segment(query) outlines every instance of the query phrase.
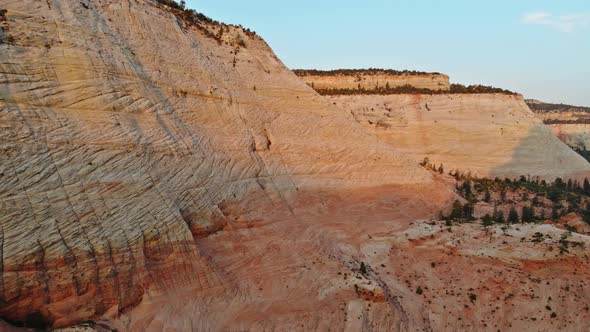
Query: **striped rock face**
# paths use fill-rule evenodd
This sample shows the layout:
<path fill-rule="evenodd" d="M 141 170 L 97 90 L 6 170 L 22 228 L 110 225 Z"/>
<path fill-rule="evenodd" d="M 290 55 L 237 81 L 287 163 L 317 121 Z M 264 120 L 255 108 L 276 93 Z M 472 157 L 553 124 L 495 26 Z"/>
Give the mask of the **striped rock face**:
<path fill-rule="evenodd" d="M 429 217 L 446 206 L 454 194 L 415 163 L 365 131 L 351 116 L 331 105 L 285 68 L 262 39 L 237 27 L 202 22 L 200 27 L 187 25 L 180 12 L 152 1 L 27 1 L 2 2 L 7 11 L 3 18 L 0 60 L 0 317 L 18 325 L 59 327 L 90 319 L 111 319 L 154 303 L 173 318 L 179 306 L 191 311 L 182 322 L 198 322 L 209 328 L 222 328 L 226 324 L 247 328 L 253 307 L 292 306 L 300 311 L 263 315 L 267 326 L 286 326 L 306 316 L 312 328 L 327 311 L 335 311 L 341 302 L 359 298 L 353 286 L 342 282 L 337 269 L 356 267 L 361 256 L 355 244 L 373 227 L 383 230 L 416 218 Z M 149 319 L 135 315 L 126 327 L 150 327 Z M 163 295 L 184 298 L 173 306 L 156 302 Z M 227 308 L 210 315 L 208 307 Z M 425 195 L 425 188 L 436 191 Z"/>
<path fill-rule="evenodd" d="M 489 94 L 405 95 L 368 95 L 332 96 L 326 97 L 334 104 L 351 112 L 359 123 L 370 133 L 374 134 L 395 148 L 419 161 L 427 158 L 436 166 L 443 164 L 445 171 L 457 170 L 491 178 L 518 177 L 522 175 L 538 176 L 545 179 L 552 180 L 558 177 L 583 179 L 590 176 L 590 164 L 557 138 L 527 106 L 520 95 Z"/>
<path fill-rule="evenodd" d="M 560 255 L 557 245 L 564 231 L 549 225 L 531 225 L 505 231 L 473 224 L 452 226 L 429 221 L 455 201 L 454 182 L 447 177 L 429 172 L 418 166 L 414 154 L 404 154 L 396 145 L 359 123 L 358 113 L 337 108 L 336 101 L 319 96 L 281 63 L 262 39 L 239 27 L 223 25 L 201 18 L 191 24 L 187 14 L 150 0 L 117 1 L 101 0 L 19 0 L 0 3 L 7 10 L 0 22 L 0 318 L 14 325 L 57 328 L 83 324 L 68 331 L 116 329 L 120 331 L 371 330 L 537 330 L 587 330 L 588 262 L 583 246 L 590 245 L 587 235 L 570 235 L 570 253 Z M 546 235 L 544 243 L 526 241 L 539 231 Z M 559 312 L 552 319 L 546 305 Z M 14 329 L 0 320 L 0 330 Z M 568 297 L 565 288 L 577 291 Z"/>

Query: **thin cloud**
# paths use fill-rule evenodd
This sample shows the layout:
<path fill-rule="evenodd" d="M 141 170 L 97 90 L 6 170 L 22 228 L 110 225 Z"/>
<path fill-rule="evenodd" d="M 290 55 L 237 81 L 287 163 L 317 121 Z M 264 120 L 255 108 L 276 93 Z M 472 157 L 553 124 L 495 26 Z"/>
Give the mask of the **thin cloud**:
<path fill-rule="evenodd" d="M 557 16 L 544 12 L 534 12 L 525 14 L 520 21 L 525 24 L 540 25 L 545 25 L 564 32 L 571 32 L 575 30 L 582 29 L 590 27 L 590 13 L 582 13 L 566 15 Z"/>

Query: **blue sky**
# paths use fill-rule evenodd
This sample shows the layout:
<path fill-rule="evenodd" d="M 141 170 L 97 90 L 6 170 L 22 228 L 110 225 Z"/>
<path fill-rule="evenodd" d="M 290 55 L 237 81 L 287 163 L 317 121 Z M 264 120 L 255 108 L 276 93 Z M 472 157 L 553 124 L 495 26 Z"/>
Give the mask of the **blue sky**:
<path fill-rule="evenodd" d="M 451 75 L 451 81 L 460 83 L 493 85 L 522 93 L 528 98 L 590 106 L 590 0 L 496 0 L 492 1 L 474 0 L 405 0 L 368 0 L 362 1 L 310 0 L 288 1 L 254 0 L 187 0 L 187 6 L 223 22 L 243 25 L 254 30 L 264 38 L 288 67 L 325 69 L 374 67 L 442 72 Z"/>

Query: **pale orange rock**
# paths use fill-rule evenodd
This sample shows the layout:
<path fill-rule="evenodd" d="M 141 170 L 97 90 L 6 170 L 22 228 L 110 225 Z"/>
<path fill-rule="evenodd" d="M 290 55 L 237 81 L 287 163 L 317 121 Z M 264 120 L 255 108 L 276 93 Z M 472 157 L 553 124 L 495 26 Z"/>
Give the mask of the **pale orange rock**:
<path fill-rule="evenodd" d="M 168 8 L 149 0 L 125 1 L 23 1 L 4 3 L 13 43 L 0 45 L 0 218 L 1 250 L 0 317 L 12 322 L 66 327 L 91 319 L 100 324 L 73 327 L 73 331 L 108 328 L 127 331 L 275 330 L 279 331 L 374 330 L 412 331 L 588 329 L 587 296 L 588 265 L 584 251 L 575 246 L 567 256 L 551 250 L 564 231 L 544 225 L 508 230 L 510 236 L 475 225 L 462 225 L 448 230 L 443 224 L 429 221 L 456 199 L 447 181 L 420 168 L 415 161 L 362 127 L 352 115 L 318 95 L 279 62 L 265 42 L 237 27 L 225 27 L 220 43 L 207 35 L 219 33 L 220 27 L 202 23 L 207 31 L 187 26 Z M 553 237 L 540 245 L 519 240 L 540 231 Z M 373 291 L 375 297 L 359 297 L 354 284 Z M 367 265 L 368 275 L 357 278 L 361 261 Z M 544 305 L 552 305 L 559 314 L 552 320 Z M 574 233 L 572 242 L 588 243 L 587 237 Z M 424 294 L 416 294 L 417 285 L 423 285 Z"/>
<path fill-rule="evenodd" d="M 557 138 L 535 115 L 527 106 L 521 96 L 500 94 L 446 94 L 444 95 L 371 95 L 327 96 L 326 98 L 341 107 L 352 112 L 356 120 L 369 132 L 375 135 L 398 150 L 412 156 L 418 161 L 428 158 L 436 167 L 442 164 L 447 172 L 458 169 L 464 173 L 471 172 L 475 175 L 493 178 L 502 177 L 536 176 L 550 180 L 557 177 L 582 179 L 590 175 L 590 164 Z"/>
<path fill-rule="evenodd" d="M 238 27 L 224 26 L 220 42 L 209 36 L 219 34 L 221 26 L 203 23 L 201 29 L 185 24 L 174 10 L 150 0 L 127 1 L 27 1 L 5 2 L 7 30 L 13 41 L 0 45 L 0 227 L 1 254 L 0 317 L 15 323 L 61 327 L 92 319 L 116 321 L 121 330 L 201 329 L 290 327 L 307 320 L 310 328 L 319 327 L 319 319 L 343 302 L 357 298 L 352 285 L 341 285 L 334 271 L 358 253 L 348 245 L 364 233 L 359 231 L 375 222 L 388 224 L 431 215 L 447 206 L 454 194 L 414 162 L 364 130 L 351 116 L 327 102 L 285 67 L 263 40 Z M 312 269 L 313 261 L 322 260 L 322 266 Z M 416 206 L 422 207 L 417 213 L 406 214 Z M 425 188 L 437 193 L 424 195 Z"/>
<path fill-rule="evenodd" d="M 359 89 L 372 90 L 378 88 L 394 88 L 408 86 L 420 89 L 426 89 L 438 91 L 448 91 L 450 88 L 449 76 L 442 74 L 428 73 L 406 74 L 408 73 L 390 74 L 386 72 L 380 73 L 365 73 L 361 71 L 355 74 L 342 74 L 335 76 L 310 74 L 301 76 L 302 80 L 315 89 Z"/>

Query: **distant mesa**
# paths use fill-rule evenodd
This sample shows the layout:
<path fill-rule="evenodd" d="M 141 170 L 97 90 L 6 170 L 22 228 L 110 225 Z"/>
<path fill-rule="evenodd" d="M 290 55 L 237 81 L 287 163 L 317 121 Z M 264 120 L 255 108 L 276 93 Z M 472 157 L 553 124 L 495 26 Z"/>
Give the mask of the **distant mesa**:
<path fill-rule="evenodd" d="M 478 94 L 493 93 L 513 95 L 517 95 L 517 93 L 503 89 L 480 85 L 465 86 L 461 84 L 451 84 L 448 75 L 435 72 L 425 72 L 405 70 L 401 71 L 397 70 L 368 68 L 370 69 L 341 69 L 328 71 L 308 69 L 297 69 L 292 71 L 299 76 L 312 88 L 322 95 L 382 95 L 405 94 Z"/>
<path fill-rule="evenodd" d="M 575 106 L 563 104 L 546 103 L 541 101 L 531 99 L 527 99 L 526 102 L 530 109 L 536 113 L 537 117 L 541 119 L 545 125 L 549 126 L 555 135 L 575 150 L 584 156 L 588 156 L 587 151 L 590 150 L 590 107 Z"/>

